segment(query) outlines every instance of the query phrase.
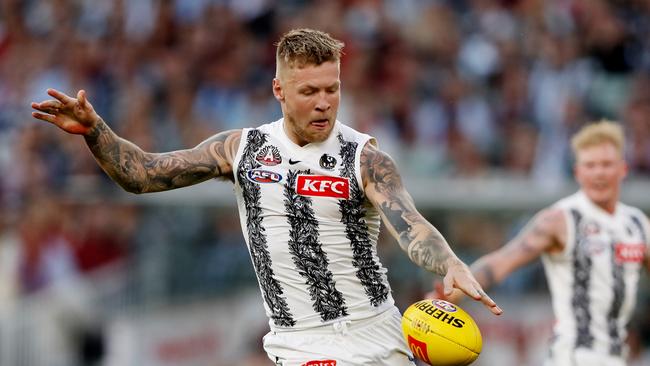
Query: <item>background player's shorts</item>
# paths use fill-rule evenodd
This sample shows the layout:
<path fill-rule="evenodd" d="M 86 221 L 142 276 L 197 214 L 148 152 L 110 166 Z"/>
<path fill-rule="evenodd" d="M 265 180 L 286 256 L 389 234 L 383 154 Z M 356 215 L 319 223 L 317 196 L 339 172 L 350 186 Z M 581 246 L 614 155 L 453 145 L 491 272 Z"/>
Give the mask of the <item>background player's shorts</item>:
<path fill-rule="evenodd" d="M 277 331 L 271 330 L 264 338 L 264 348 L 271 360 L 280 366 L 350 366 L 363 365 L 386 366 L 415 366 L 412 355 L 402 335 L 401 322 L 401 315 L 398 309 L 393 308 L 373 318 L 355 321 L 342 321 L 315 329 L 296 331 Z"/>
<path fill-rule="evenodd" d="M 591 350 L 578 348 L 577 350 L 573 346 L 559 347 L 557 344 L 552 347 L 552 351 L 548 358 L 545 361 L 544 366 L 576 366 L 580 365 L 599 366 L 626 366 L 627 364 L 623 357 L 617 357 L 595 352 Z"/>

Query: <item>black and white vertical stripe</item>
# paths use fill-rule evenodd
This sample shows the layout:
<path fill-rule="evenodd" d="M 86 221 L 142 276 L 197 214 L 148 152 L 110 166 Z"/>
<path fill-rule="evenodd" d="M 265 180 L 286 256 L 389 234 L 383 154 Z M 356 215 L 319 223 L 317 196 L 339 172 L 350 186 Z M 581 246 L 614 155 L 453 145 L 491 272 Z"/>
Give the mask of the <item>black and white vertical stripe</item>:
<path fill-rule="evenodd" d="M 325 321 L 332 320 L 348 315 L 342 293 L 336 289 L 336 285 L 332 273 L 328 268 L 329 261 L 319 241 L 319 224 L 314 212 L 312 198 L 298 195 L 295 189 L 297 174 L 310 174 L 310 171 L 294 171 L 290 170 L 287 175 L 287 179 L 284 185 L 284 203 L 290 228 L 288 245 L 294 263 L 300 275 L 305 279 L 313 304 L 313 309 L 320 314 L 321 319 Z"/>
<path fill-rule="evenodd" d="M 610 339 L 610 354 L 618 356 L 622 355 L 623 345 L 623 340 L 620 333 L 619 326 L 619 319 L 620 313 L 625 297 L 625 283 L 623 275 L 624 269 L 622 262 L 617 261 L 616 250 L 616 240 L 612 240 L 610 247 L 612 252 L 611 259 L 613 286 L 613 298 L 612 303 L 606 317 L 608 332 Z"/>
<path fill-rule="evenodd" d="M 371 304 L 376 307 L 385 302 L 388 298 L 389 290 L 382 278 L 378 263 L 374 260 L 371 242 L 367 225 L 364 218 L 366 214 L 364 203 L 365 196 L 359 187 L 359 183 L 356 178 L 355 162 L 356 152 L 358 146 L 356 142 L 345 141 L 340 133 L 338 139 L 341 145 L 339 154 L 342 160 L 340 175 L 349 179 L 350 193 L 350 199 L 340 201 L 339 208 L 341 215 L 341 221 L 345 226 L 346 237 L 350 240 L 353 256 L 353 264 L 357 271 L 356 276 L 360 281 Z"/>
<path fill-rule="evenodd" d="M 646 237 L 646 233 L 640 218 L 634 215 L 631 215 L 632 222 L 633 222 L 639 231 L 641 235 L 642 239 L 642 242 L 646 244 L 648 243 L 648 238 Z"/>
<path fill-rule="evenodd" d="M 253 262 L 260 284 L 264 299 L 272 314 L 271 318 L 276 326 L 292 326 L 296 323 L 289 311 L 286 298 L 282 296 L 284 292 L 280 284 L 274 277 L 270 255 L 267 244 L 267 239 L 261 214 L 260 202 L 261 194 L 259 185 L 253 183 L 247 179 L 246 175 L 248 170 L 261 167 L 255 157 L 267 140 L 267 136 L 254 128 L 248 132 L 242 158 L 238 167 L 238 180 L 243 192 L 243 197 L 246 210 L 246 220 L 250 251 Z"/>
<path fill-rule="evenodd" d="M 594 337 L 591 333 L 590 328 L 592 317 L 590 310 L 590 303 L 589 290 L 591 278 L 592 261 L 585 244 L 586 239 L 581 227 L 582 214 L 573 208 L 571 212 L 574 221 L 575 233 L 575 244 L 573 252 L 573 294 L 571 303 L 576 322 L 576 347 L 592 348 Z"/>

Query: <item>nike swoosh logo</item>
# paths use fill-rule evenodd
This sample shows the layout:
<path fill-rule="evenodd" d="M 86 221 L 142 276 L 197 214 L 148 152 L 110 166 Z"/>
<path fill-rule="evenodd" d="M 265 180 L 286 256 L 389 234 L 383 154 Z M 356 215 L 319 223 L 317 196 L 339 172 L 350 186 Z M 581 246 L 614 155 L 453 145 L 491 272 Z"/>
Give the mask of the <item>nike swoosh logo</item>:
<path fill-rule="evenodd" d="M 301 161 L 299 160 L 295 161 L 291 159 L 289 159 L 289 164 L 293 165 L 298 163 Z"/>

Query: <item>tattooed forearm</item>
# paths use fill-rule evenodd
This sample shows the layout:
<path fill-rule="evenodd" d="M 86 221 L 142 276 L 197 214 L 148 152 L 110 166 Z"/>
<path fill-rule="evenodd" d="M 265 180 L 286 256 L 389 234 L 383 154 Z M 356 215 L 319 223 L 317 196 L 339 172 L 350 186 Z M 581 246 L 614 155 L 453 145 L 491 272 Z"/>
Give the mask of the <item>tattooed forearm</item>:
<path fill-rule="evenodd" d="M 407 236 L 411 228 L 411 227 L 402 216 L 404 211 L 403 209 L 392 209 L 388 202 L 381 202 L 381 210 L 386 218 L 392 225 L 397 232 L 400 233 L 400 246 L 402 241 L 401 235 L 406 235 L 405 239 L 410 242 L 411 239 Z"/>
<path fill-rule="evenodd" d="M 442 235 L 418 212 L 412 199 L 404 187 L 395 165 L 391 158 L 386 154 L 371 146 L 367 146 L 362 153 L 361 159 L 362 169 L 362 176 L 366 183 L 366 193 L 380 211 L 386 225 L 397 239 L 400 245 L 414 263 L 428 270 L 442 275 L 446 274 L 450 261 L 457 259 Z"/>
<path fill-rule="evenodd" d="M 496 276 L 493 269 L 490 264 L 484 261 L 477 261 L 471 268 L 473 273 L 476 279 L 483 288 L 483 289 L 487 290 L 497 283 Z"/>
<path fill-rule="evenodd" d="M 218 134 L 207 140 L 193 149 L 156 154 L 144 152 L 134 144 L 117 136 L 102 120 L 85 136 L 86 142 L 98 163 L 109 176 L 127 191 L 137 193 L 161 191 L 185 186 L 198 183 L 216 177 L 228 177 L 232 176 L 230 164 L 233 152 L 232 147 L 227 145 L 239 140 L 239 133 L 231 131 Z"/>
<path fill-rule="evenodd" d="M 434 228 L 434 232 L 427 232 L 423 240 L 416 239 L 409 244 L 407 252 L 410 259 L 419 266 L 427 270 L 444 276 L 447 272 L 450 259 L 454 258 L 444 238 Z"/>

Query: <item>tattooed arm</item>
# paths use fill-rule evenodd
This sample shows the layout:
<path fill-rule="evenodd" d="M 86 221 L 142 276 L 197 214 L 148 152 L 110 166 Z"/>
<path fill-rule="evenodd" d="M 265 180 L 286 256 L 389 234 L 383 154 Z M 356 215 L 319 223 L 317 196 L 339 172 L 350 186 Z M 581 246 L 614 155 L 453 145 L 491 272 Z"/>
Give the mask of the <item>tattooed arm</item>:
<path fill-rule="evenodd" d="M 563 250 L 566 240 L 566 220 L 564 214 L 559 209 L 548 208 L 537 214 L 518 235 L 501 248 L 480 258 L 469 267 L 483 289 L 488 290 L 494 285 L 499 283 L 514 271 L 536 259 L 544 252 L 555 252 Z M 449 301 L 458 302 L 462 296 L 458 291 L 447 297 Z"/>
<path fill-rule="evenodd" d="M 182 150 L 164 153 L 148 153 L 143 151 L 133 143 L 119 137 L 100 119 L 85 137 L 86 142 L 100 166 L 110 177 L 127 191 L 135 193 L 155 192 L 173 189 L 199 183 L 212 178 L 228 178 L 233 180 L 233 171 L 231 163 L 238 146 L 241 134 L 240 130 L 227 131 L 214 135 L 192 149 Z"/>
<path fill-rule="evenodd" d="M 34 117 L 54 124 L 66 132 L 83 135 L 87 144 L 98 163 L 109 176 L 127 191 L 137 193 L 162 191 L 191 185 L 213 178 L 223 177 L 233 179 L 232 161 L 240 142 L 241 131 L 237 130 L 223 132 L 208 139 L 192 149 L 163 153 L 147 153 L 132 143 L 119 137 L 107 126 L 88 101 L 84 91 L 79 91 L 76 99 L 50 88 L 47 93 L 56 99 L 39 103 L 32 103 L 32 107 L 40 112 L 33 112 Z"/>
<path fill-rule="evenodd" d="M 441 233 L 418 212 L 412 198 L 406 190 L 393 160 L 385 153 L 368 142 L 361 153 L 361 166 L 363 183 L 366 195 L 369 200 L 379 211 L 385 225 L 398 242 L 401 247 L 415 264 L 437 274 L 444 276 L 445 292 L 451 293 L 453 288 L 457 288 L 473 298 L 481 301 L 496 314 L 501 314 L 501 309 L 484 292 L 467 267 L 453 252 Z"/>
<path fill-rule="evenodd" d="M 542 253 L 560 251 L 564 248 L 566 232 L 566 222 L 564 214 L 559 209 L 545 209 L 536 215 L 516 237 L 498 250 L 484 256 L 471 265 L 472 271 L 479 282 L 486 290 L 500 282 L 512 272 L 538 258 Z"/>

